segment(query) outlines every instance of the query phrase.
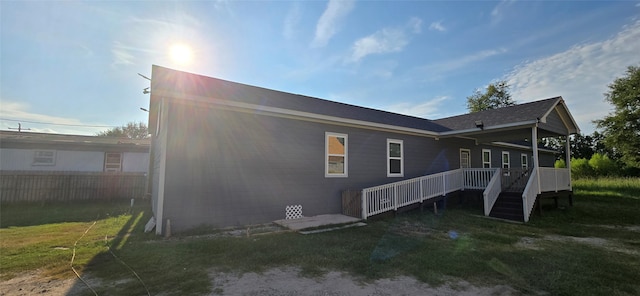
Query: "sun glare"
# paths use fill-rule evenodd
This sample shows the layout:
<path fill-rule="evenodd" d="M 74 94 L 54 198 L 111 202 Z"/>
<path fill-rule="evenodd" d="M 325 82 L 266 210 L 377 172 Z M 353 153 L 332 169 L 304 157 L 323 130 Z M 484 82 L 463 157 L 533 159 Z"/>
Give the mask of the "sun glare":
<path fill-rule="evenodd" d="M 170 52 L 169 52 L 171 60 L 176 63 L 180 65 L 187 65 L 191 63 L 192 59 L 192 51 L 190 47 L 186 45 L 182 44 L 175 44 L 170 47 Z"/>

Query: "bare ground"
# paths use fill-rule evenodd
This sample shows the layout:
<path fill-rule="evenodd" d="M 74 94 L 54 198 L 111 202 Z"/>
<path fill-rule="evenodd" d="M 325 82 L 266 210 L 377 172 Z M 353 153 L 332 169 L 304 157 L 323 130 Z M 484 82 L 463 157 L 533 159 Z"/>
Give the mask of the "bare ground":
<path fill-rule="evenodd" d="M 521 295 L 516 290 L 508 286 L 477 287 L 463 280 L 453 280 L 446 284 L 438 287 L 434 287 L 419 281 L 411 277 L 404 276 L 388 279 L 380 279 L 373 282 L 363 282 L 345 273 L 337 271 L 332 271 L 320 277 L 310 278 L 301 276 L 298 268 L 290 267 L 270 269 L 261 274 L 253 273 L 237 274 L 212 271 L 210 275 L 214 291 L 209 295 L 265 295 L 269 296 L 302 295 L 318 296 L 323 295 L 348 295 L 352 296 L 367 295 L 460 295 L 464 296 L 479 295 L 493 295 L 498 296 Z M 21 275 L 12 279 L 0 283 L 0 295 L 4 296 L 43 295 L 65 295 L 72 296 L 94 294 L 76 278 L 66 279 L 48 279 L 35 272 Z M 95 287 L 102 284 L 100 280 L 88 279 L 89 283 Z"/>

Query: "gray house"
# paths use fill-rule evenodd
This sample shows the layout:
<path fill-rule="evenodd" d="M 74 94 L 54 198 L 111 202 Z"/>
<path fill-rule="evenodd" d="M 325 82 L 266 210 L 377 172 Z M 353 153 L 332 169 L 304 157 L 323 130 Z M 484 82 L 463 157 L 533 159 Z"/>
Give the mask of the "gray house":
<path fill-rule="evenodd" d="M 571 191 L 569 170 L 553 170 L 554 154 L 550 151 L 537 148 L 537 139 L 550 136 L 568 136 L 579 131 L 563 99 L 559 97 L 493 110 L 434 120 L 420 118 L 252 86 L 153 66 L 152 72 L 149 127 L 153 137 L 151 147 L 153 212 L 157 222 L 156 233 L 161 234 L 170 219 L 172 231 L 181 231 L 200 225 L 222 227 L 263 223 L 284 218 L 286 206 L 301 205 L 305 216 L 342 212 L 341 192 L 348 188 L 361 190 L 358 216 L 363 218 L 459 190 L 472 189 L 483 190 L 485 212 L 488 216 L 504 194 L 515 186 L 522 198 L 522 207 L 518 219 L 527 221 L 535 199 L 546 191 Z"/>

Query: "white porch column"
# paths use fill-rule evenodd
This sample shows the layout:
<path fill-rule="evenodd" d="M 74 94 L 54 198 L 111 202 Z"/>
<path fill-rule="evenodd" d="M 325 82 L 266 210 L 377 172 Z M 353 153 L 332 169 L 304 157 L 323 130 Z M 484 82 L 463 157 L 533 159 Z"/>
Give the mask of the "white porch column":
<path fill-rule="evenodd" d="M 539 160 L 539 156 L 537 140 L 537 125 L 535 125 L 532 129 L 532 135 L 531 139 L 533 152 L 533 162 L 534 168 L 536 171 L 536 175 L 538 176 L 537 181 L 538 179 L 537 186 L 537 192 L 539 195 L 540 191 L 540 179 Z"/>
<path fill-rule="evenodd" d="M 566 138 L 566 148 L 565 146 L 566 153 L 565 158 L 566 168 L 568 169 L 569 179 L 569 189 L 572 190 L 571 171 L 571 160 L 570 141 L 570 135 L 567 135 Z"/>

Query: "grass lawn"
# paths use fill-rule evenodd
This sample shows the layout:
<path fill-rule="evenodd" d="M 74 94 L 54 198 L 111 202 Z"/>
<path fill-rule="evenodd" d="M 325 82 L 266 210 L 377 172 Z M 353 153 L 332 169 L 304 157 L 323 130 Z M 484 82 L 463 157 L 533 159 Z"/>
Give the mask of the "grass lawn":
<path fill-rule="evenodd" d="M 574 207 L 568 207 L 566 200 L 561 200 L 560 209 L 552 209 L 553 202 L 543 203 L 543 217 L 534 213 L 528 224 L 507 223 L 480 217 L 482 206 L 449 204 L 449 208 L 437 216 L 430 212 L 408 212 L 393 218 L 367 222 L 367 226 L 310 235 L 279 233 L 243 237 L 177 236 L 167 240 L 141 231 L 150 216 L 149 206 L 139 202 L 131 209 L 129 203 L 2 205 L 0 220 L 0 276 L 5 279 L 36 269 L 52 277 L 74 277 L 70 265 L 74 244 L 76 251 L 73 266 L 81 272 L 114 284 L 92 287 L 100 294 L 146 294 L 145 287 L 134 277 L 133 269 L 152 294 L 182 295 L 210 293 L 213 289 L 209 274 L 212 270 L 236 272 L 261 272 L 273 267 L 298 266 L 306 276 L 318 276 L 330 270 L 346 271 L 363 280 L 408 275 L 433 285 L 439 285 L 453 278 L 463 279 L 480 286 L 507 284 L 527 294 L 544 291 L 552 295 L 639 295 L 640 288 L 640 179 L 586 179 L 574 182 Z"/>

